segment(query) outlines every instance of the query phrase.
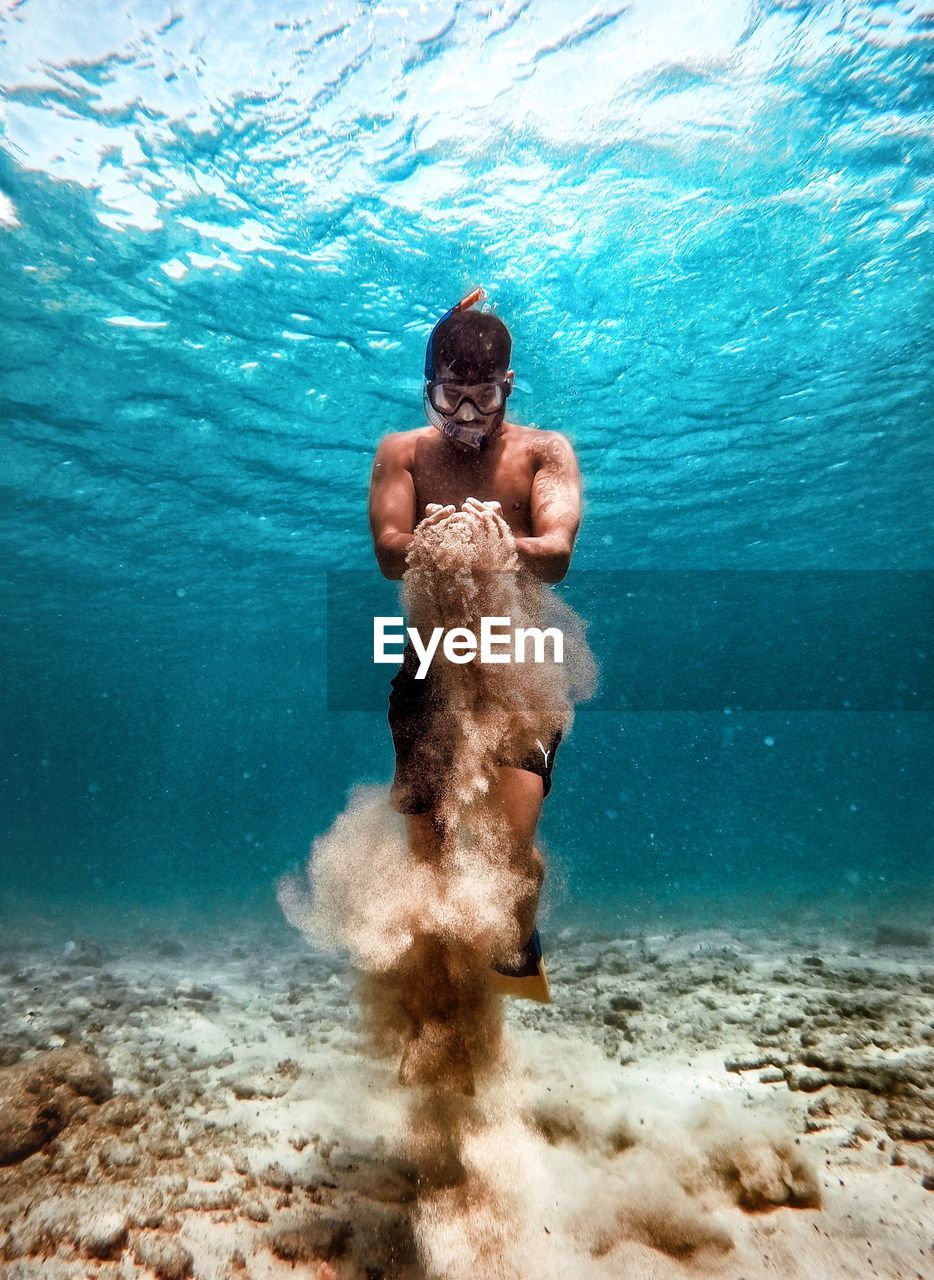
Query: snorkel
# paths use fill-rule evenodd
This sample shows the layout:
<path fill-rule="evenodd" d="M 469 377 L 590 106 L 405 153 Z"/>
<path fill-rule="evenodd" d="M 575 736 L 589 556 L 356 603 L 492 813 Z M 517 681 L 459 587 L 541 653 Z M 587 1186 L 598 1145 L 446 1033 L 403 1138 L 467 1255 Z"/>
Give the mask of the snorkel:
<path fill-rule="evenodd" d="M 425 412 L 429 423 L 449 439 L 478 453 L 497 432 L 492 432 L 484 425 L 477 425 L 442 414 L 432 404 L 429 397 L 429 386 L 435 375 L 434 350 L 434 340 L 439 329 L 449 317 L 458 312 L 467 310 L 486 298 L 485 290 L 478 287 L 445 313 L 434 326 L 427 342 L 424 372 L 423 400 Z"/>

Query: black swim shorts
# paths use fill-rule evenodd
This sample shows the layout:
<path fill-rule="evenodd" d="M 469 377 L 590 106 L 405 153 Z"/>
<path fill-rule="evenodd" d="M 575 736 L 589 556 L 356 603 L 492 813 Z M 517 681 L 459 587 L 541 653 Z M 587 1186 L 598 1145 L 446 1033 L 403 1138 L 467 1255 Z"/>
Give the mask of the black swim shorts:
<path fill-rule="evenodd" d="M 422 680 L 415 678 L 419 660 L 410 645 L 405 651 L 402 666 L 391 682 L 388 715 L 396 756 L 396 768 L 391 793 L 392 806 L 400 813 L 414 815 L 433 811 L 440 803 L 444 782 L 443 776 L 439 776 L 439 760 L 444 761 L 446 752 L 453 753 L 453 745 L 445 742 L 445 716 L 436 685 L 429 674 Z M 533 751 L 522 759 L 497 761 L 500 766 L 521 768 L 542 777 L 544 798 L 551 789 L 554 758 L 562 736 L 559 730 L 548 742 L 537 743 Z"/>

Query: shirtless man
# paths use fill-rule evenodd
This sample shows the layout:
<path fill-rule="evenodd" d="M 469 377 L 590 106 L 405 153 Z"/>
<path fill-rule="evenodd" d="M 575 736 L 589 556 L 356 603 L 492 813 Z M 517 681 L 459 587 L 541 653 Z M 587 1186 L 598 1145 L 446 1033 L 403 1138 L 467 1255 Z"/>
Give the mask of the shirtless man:
<path fill-rule="evenodd" d="M 521 565 L 547 583 L 559 582 L 567 572 L 580 519 L 580 480 L 573 448 L 562 434 L 505 422 L 505 406 L 514 381 L 509 330 L 495 314 L 469 310 L 482 294 L 479 289 L 442 317 L 429 338 L 425 366 L 425 406 L 431 425 L 388 435 L 380 442 L 372 471 L 369 510 L 375 553 L 383 575 L 401 580 L 416 526 L 447 521 L 505 520 L 514 537 Z M 501 768 L 488 798 L 511 842 L 511 857 L 535 887 L 517 909 L 519 937 L 526 940 L 526 961 L 536 958 L 528 949 L 539 947 L 534 921 L 545 866 L 533 841 L 542 803 L 551 786 L 551 771 L 560 734 L 530 757 Z M 397 759 L 391 802 L 404 816 L 413 855 L 430 860 L 440 852 L 441 830 L 434 812 L 438 797 L 432 795 L 430 773 L 419 763 L 419 742 L 424 740 L 424 681 L 415 680 L 411 663 L 406 662 L 392 683 L 389 715 Z"/>

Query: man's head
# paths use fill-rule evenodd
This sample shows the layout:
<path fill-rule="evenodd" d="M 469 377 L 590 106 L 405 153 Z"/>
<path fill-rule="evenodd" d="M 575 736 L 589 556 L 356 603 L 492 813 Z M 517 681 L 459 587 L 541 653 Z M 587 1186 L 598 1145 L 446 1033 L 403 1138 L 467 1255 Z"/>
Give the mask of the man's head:
<path fill-rule="evenodd" d="M 509 368 L 511 341 L 508 329 L 495 314 L 455 308 L 445 316 L 434 329 L 428 343 L 425 366 L 426 389 L 426 409 L 430 421 L 450 439 L 478 449 L 497 434 L 505 418 L 505 402 L 512 389 L 514 374 Z"/>
<path fill-rule="evenodd" d="M 441 376 L 439 372 L 443 368 L 445 376 L 463 383 L 476 383 L 505 378 L 511 353 L 511 337 L 504 323 L 494 313 L 471 310 L 452 311 L 441 320 L 432 333 L 426 358 L 426 378 Z"/>

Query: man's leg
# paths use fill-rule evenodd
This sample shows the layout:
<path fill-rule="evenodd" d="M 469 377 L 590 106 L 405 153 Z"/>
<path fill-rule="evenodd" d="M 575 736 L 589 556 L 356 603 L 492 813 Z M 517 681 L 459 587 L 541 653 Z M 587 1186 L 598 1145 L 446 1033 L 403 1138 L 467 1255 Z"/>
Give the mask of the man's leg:
<path fill-rule="evenodd" d="M 490 790 L 487 801 L 491 814 L 504 833 L 509 861 L 518 872 L 528 878 L 529 887 L 517 905 L 516 915 L 520 946 L 524 945 L 532 933 L 541 887 L 545 873 L 543 859 L 533 843 L 543 797 L 543 782 L 539 775 L 515 767 L 502 767 L 497 770 L 497 778 Z M 406 815 L 405 819 L 410 849 L 416 858 L 433 861 L 440 856 L 442 841 L 442 827 L 433 814 Z"/>
<path fill-rule="evenodd" d="M 544 864 L 540 853 L 533 843 L 543 798 L 543 782 L 540 776 L 523 769 L 511 767 L 502 767 L 497 770 L 498 777 L 489 794 L 490 810 L 499 820 L 509 844 L 508 855 L 513 868 L 528 879 L 528 888 L 517 905 L 516 914 L 519 935 L 518 944 L 524 946 L 533 930 L 541 887 L 545 876 Z"/>
<path fill-rule="evenodd" d="M 528 881 L 528 887 L 516 907 L 517 948 L 523 947 L 532 933 L 541 885 L 544 878 L 544 864 L 533 842 L 543 795 L 543 779 L 528 771 L 510 767 L 500 769 L 488 795 L 488 807 L 507 844 L 506 852 L 511 865 Z M 414 1018 L 400 1064 L 399 1077 L 402 1083 L 424 1082 L 444 1077 L 448 1082 L 459 1077 L 465 1094 L 474 1093 L 471 1043 L 458 1019 L 451 1023 L 445 1010 L 447 993 L 441 973 L 443 952 L 432 961 L 434 941 L 421 957 L 435 976 L 426 989 L 436 1000 L 427 1015 Z M 414 858 L 431 862 L 440 859 L 443 843 L 443 825 L 433 813 L 404 816 L 409 844 Z M 494 962 L 509 958 L 493 956 Z"/>

